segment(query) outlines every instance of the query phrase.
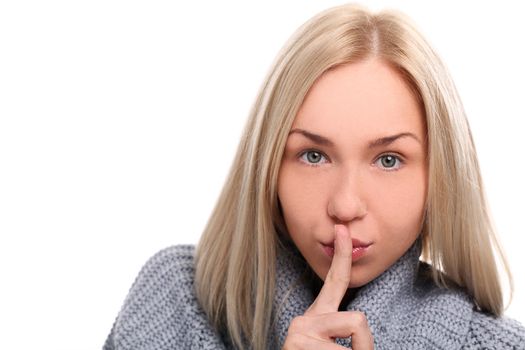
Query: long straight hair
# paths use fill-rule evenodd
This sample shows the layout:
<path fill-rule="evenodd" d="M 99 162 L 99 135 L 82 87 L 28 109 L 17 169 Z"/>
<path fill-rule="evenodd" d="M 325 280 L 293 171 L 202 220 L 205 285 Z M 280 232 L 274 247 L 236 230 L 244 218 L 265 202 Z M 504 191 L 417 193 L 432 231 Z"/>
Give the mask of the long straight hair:
<path fill-rule="evenodd" d="M 277 181 L 282 155 L 290 128 L 308 90 L 323 73 L 335 67 L 371 58 L 378 58 L 395 68 L 405 79 L 423 108 L 427 126 L 429 179 L 425 218 L 422 226 L 423 258 L 432 263 L 434 282 L 443 287 L 460 286 L 468 292 L 480 309 L 498 316 L 503 312 L 502 290 L 495 258 L 498 253 L 511 283 L 510 272 L 497 239 L 486 200 L 475 147 L 462 104 L 454 84 L 441 60 L 408 17 L 401 12 L 389 10 L 375 14 L 358 5 L 348 4 L 326 9 L 302 25 L 283 47 L 268 74 L 253 105 L 226 182 L 196 249 L 196 290 L 197 296 L 212 325 L 219 331 L 226 333 L 238 349 L 248 346 L 256 350 L 266 349 L 271 325 L 272 303 L 274 295 L 275 265 L 280 233 L 287 232 L 277 199 Z"/>

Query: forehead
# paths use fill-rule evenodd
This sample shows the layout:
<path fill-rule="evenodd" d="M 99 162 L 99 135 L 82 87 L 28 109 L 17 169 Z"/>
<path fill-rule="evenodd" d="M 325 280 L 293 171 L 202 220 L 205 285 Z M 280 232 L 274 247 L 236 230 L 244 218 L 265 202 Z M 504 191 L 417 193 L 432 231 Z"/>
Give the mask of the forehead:
<path fill-rule="evenodd" d="M 320 133 L 333 136 L 343 133 L 347 135 L 351 134 L 355 138 L 362 137 L 372 137 L 378 134 L 392 133 L 394 131 L 410 131 L 422 137 L 425 133 L 424 117 L 420 105 L 402 76 L 389 65 L 376 59 L 344 65 L 326 72 L 315 82 L 306 96 L 300 108 L 292 127 L 299 127 L 313 129 Z"/>

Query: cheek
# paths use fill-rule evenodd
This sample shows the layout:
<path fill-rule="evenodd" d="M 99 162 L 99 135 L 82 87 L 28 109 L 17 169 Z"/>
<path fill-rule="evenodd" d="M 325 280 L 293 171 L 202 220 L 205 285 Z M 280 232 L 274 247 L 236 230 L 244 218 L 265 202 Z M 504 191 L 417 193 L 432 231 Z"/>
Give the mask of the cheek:
<path fill-rule="evenodd" d="M 326 201 L 326 194 L 319 189 L 327 188 L 321 183 L 324 181 L 321 176 L 314 177 L 303 174 L 297 171 L 293 171 L 293 166 L 282 166 L 278 179 L 278 194 L 282 209 L 286 225 L 290 234 L 293 235 L 298 231 L 304 232 L 305 229 L 313 229 L 320 215 L 323 211 L 323 205 Z"/>
<path fill-rule="evenodd" d="M 415 239 L 419 231 L 425 210 L 426 193 L 427 189 L 426 182 L 425 173 L 422 171 L 411 176 L 390 186 L 383 186 L 375 189 L 383 192 L 382 194 L 376 193 L 374 197 L 382 199 L 374 202 L 375 206 L 373 212 L 378 216 L 379 221 L 390 227 L 388 231 L 402 241 L 409 241 Z"/>

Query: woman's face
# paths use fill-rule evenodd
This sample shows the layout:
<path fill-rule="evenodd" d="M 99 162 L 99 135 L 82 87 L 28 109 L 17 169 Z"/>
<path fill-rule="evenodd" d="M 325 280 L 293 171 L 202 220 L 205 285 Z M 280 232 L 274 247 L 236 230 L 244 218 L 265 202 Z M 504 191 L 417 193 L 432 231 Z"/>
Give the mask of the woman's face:
<path fill-rule="evenodd" d="M 373 59 L 334 68 L 322 75 L 310 89 L 294 121 L 288 137 L 278 178 L 278 194 L 289 235 L 306 260 L 320 278 L 324 280 L 330 266 L 333 253 L 334 224 L 343 224 L 348 228 L 354 244 L 350 288 L 359 287 L 371 281 L 387 269 L 411 247 L 420 232 L 424 217 L 428 172 L 426 160 L 426 127 L 424 117 L 416 100 L 399 73 L 381 61 Z"/>

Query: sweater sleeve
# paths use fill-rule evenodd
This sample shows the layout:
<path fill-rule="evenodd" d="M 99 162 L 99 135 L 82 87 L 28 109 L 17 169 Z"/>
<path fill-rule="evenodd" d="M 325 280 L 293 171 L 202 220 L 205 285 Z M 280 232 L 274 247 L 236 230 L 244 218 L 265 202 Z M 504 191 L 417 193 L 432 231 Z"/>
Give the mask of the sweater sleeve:
<path fill-rule="evenodd" d="M 212 329 L 193 292 L 194 282 L 193 246 L 187 245 L 180 245 L 163 249 L 148 260 L 133 283 L 121 309 L 103 346 L 104 350 L 129 350 L 192 349 L 223 349 L 222 342 Z"/>
<path fill-rule="evenodd" d="M 517 350 L 525 350 L 525 328 L 517 321 L 506 317 L 496 318 L 490 315 L 478 312 L 474 312 L 470 325 L 468 335 L 462 350 L 485 349 L 504 350 L 508 349 Z"/>

